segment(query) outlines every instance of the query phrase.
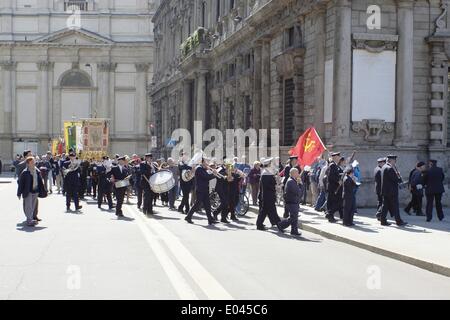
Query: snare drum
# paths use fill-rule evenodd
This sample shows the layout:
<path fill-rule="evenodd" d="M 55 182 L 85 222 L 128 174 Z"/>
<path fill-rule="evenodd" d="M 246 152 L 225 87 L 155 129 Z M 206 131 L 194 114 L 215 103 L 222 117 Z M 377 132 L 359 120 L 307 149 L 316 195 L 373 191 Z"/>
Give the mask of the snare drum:
<path fill-rule="evenodd" d="M 159 194 L 167 192 L 171 190 L 175 185 L 175 181 L 172 172 L 168 170 L 162 170 L 158 172 L 151 176 L 149 181 L 152 191 Z"/>
<path fill-rule="evenodd" d="M 130 182 L 129 179 L 124 179 L 126 180 L 122 180 L 115 182 L 115 187 L 118 188 L 122 188 L 130 186 Z"/>

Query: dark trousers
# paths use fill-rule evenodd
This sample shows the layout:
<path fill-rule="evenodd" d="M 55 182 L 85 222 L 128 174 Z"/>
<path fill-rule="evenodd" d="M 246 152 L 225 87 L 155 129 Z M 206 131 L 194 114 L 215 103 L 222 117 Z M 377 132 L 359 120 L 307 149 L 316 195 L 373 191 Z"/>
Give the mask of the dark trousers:
<path fill-rule="evenodd" d="M 399 207 L 399 203 L 398 196 L 394 195 L 391 195 L 387 196 L 383 196 L 383 202 L 381 211 L 381 215 L 380 219 L 382 223 L 387 221 L 387 214 L 389 210 L 390 215 L 394 217 L 397 224 L 401 222 L 402 222 L 402 220 L 400 216 Z"/>
<path fill-rule="evenodd" d="M 98 190 L 98 194 L 97 203 L 100 208 L 102 204 L 104 196 L 106 196 L 109 208 L 111 209 L 113 205 L 111 191 L 106 191 L 101 187 L 99 186 Z"/>
<path fill-rule="evenodd" d="M 81 185 L 79 189 L 79 198 L 82 199 L 83 199 L 86 192 L 87 186 L 87 177 L 81 177 Z"/>
<path fill-rule="evenodd" d="M 92 192 L 94 199 L 97 195 L 98 183 L 97 181 L 92 179 Z"/>
<path fill-rule="evenodd" d="M 183 184 L 181 186 L 183 196 L 182 199 L 181 203 L 178 208 L 178 210 L 184 210 L 185 208 L 185 212 L 189 212 L 190 208 L 189 203 L 189 196 L 191 189 L 191 187 Z"/>
<path fill-rule="evenodd" d="M 299 204 L 285 204 L 286 209 L 289 214 L 289 218 L 287 219 L 282 220 L 278 225 L 280 229 L 285 230 L 290 224 L 291 228 L 291 234 L 295 234 L 298 233 L 298 220 L 299 208 Z"/>
<path fill-rule="evenodd" d="M 121 187 L 123 188 L 116 188 L 116 198 L 117 202 L 116 207 L 116 215 L 121 215 L 123 214 L 122 210 L 122 206 L 124 201 L 125 194 L 127 189 L 126 187 Z"/>
<path fill-rule="evenodd" d="M 275 202 L 275 200 L 271 201 L 266 200 L 262 199 L 264 200 L 260 201 L 260 206 L 258 215 L 256 223 L 257 227 L 263 227 L 264 222 L 267 216 L 269 217 L 269 220 L 272 225 L 277 225 L 281 220 L 277 213 Z"/>
<path fill-rule="evenodd" d="M 433 201 L 435 201 L 437 214 L 438 217 L 441 221 L 444 217 L 444 215 L 441 202 L 442 195 L 443 194 L 440 193 L 436 194 L 427 194 L 426 197 L 427 200 L 426 209 L 427 220 L 431 220 L 432 218 L 433 205 Z"/>
<path fill-rule="evenodd" d="M 153 193 L 150 188 L 149 186 L 143 188 L 143 211 L 146 215 L 148 213 L 153 213 Z"/>
<path fill-rule="evenodd" d="M 353 224 L 353 219 L 355 211 L 355 199 L 353 195 L 347 195 L 343 200 L 343 224 L 345 225 L 349 225 Z"/>
<path fill-rule="evenodd" d="M 343 208 L 342 191 L 338 192 L 330 191 L 328 192 L 327 201 L 327 214 L 329 217 L 334 217 L 334 213 L 337 211 L 339 212 L 340 218 L 343 218 Z"/>
<path fill-rule="evenodd" d="M 377 216 L 381 214 L 381 211 L 383 202 L 383 198 L 381 194 L 377 194 Z"/>
<path fill-rule="evenodd" d="M 418 192 L 411 191 L 412 198 L 411 200 L 405 208 L 405 211 L 409 212 L 411 209 L 411 208 L 417 213 L 421 213 L 422 211 L 422 195 L 417 193 Z"/>
<path fill-rule="evenodd" d="M 135 190 L 137 197 L 137 204 L 138 208 L 141 208 L 143 199 L 143 192 L 142 188 L 138 185 L 135 186 Z"/>
<path fill-rule="evenodd" d="M 66 207 L 69 208 L 70 208 L 71 200 L 73 199 L 75 206 L 76 210 L 79 206 L 79 200 L 78 193 L 78 189 L 79 188 L 67 185 L 65 186 L 66 200 Z"/>
<path fill-rule="evenodd" d="M 221 213 L 221 218 L 225 218 L 227 214 L 226 209 L 226 208 L 228 205 L 228 201 L 225 193 L 223 192 L 217 192 L 218 195 L 220 200 L 220 204 L 218 208 L 213 213 L 216 218 L 219 213 Z"/>
<path fill-rule="evenodd" d="M 186 219 L 191 219 L 193 215 L 196 211 L 200 210 L 203 205 L 204 210 L 205 209 L 209 224 L 210 223 L 214 220 L 211 214 L 211 208 L 209 194 L 205 192 L 197 192 L 196 195 L 196 201 L 193 206 L 189 211 L 187 215 Z"/>

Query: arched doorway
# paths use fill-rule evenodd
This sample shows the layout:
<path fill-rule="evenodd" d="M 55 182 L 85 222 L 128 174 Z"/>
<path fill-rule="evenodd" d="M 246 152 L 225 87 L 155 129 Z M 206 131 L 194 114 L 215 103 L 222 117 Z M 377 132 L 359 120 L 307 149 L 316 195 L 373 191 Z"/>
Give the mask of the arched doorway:
<path fill-rule="evenodd" d="M 92 106 L 92 82 L 88 74 L 83 71 L 76 69 L 72 69 L 63 74 L 60 79 L 61 97 L 61 122 L 68 121 L 75 119 L 91 118 Z"/>

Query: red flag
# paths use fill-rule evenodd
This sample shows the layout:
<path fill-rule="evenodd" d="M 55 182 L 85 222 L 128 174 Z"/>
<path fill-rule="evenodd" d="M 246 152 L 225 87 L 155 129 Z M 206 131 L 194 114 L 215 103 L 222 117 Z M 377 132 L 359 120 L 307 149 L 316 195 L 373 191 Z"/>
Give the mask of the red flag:
<path fill-rule="evenodd" d="M 316 160 L 326 149 L 323 143 L 314 127 L 311 127 L 304 132 L 299 138 L 295 147 L 289 150 L 289 155 L 296 155 L 299 159 L 299 163 L 301 167 L 312 165 Z"/>

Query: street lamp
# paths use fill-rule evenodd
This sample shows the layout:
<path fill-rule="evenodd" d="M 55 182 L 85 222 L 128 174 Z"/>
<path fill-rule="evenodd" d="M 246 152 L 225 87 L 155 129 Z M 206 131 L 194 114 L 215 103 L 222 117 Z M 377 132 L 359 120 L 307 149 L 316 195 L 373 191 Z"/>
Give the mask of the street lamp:
<path fill-rule="evenodd" d="M 97 116 L 97 111 L 95 110 L 93 110 L 92 93 L 93 87 L 92 89 L 92 85 L 91 85 L 89 94 L 90 100 L 90 117 L 92 118 L 96 118 Z M 88 63 L 84 65 L 90 69 L 90 72 L 91 84 L 93 84 L 93 69 L 91 64 Z"/>

